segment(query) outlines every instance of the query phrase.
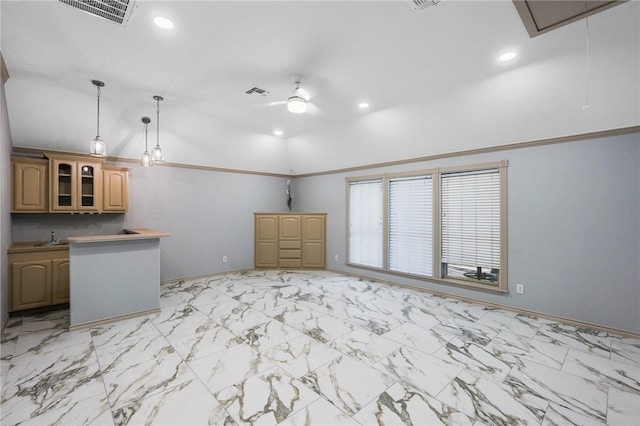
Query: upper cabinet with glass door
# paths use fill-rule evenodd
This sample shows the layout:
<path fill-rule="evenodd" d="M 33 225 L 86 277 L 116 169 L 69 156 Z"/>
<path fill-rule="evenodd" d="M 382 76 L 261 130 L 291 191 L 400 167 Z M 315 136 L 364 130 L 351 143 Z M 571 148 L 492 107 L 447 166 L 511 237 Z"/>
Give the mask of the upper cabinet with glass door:
<path fill-rule="evenodd" d="M 89 159 L 82 157 L 67 156 L 47 153 L 47 156 L 50 160 L 50 212 L 101 212 L 102 188 L 102 180 L 101 165 L 104 160 L 98 159 Z"/>

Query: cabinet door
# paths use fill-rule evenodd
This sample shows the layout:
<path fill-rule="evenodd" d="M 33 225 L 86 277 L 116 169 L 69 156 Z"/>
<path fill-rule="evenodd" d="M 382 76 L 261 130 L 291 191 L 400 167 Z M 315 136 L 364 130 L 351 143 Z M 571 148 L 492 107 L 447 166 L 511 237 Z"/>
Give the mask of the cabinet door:
<path fill-rule="evenodd" d="M 12 205 L 12 211 L 17 212 L 45 212 L 48 210 L 47 205 L 48 185 L 47 176 L 47 168 L 48 164 L 45 160 L 33 161 L 25 160 L 19 161 L 13 161 L 13 189 L 12 194 L 13 198 Z"/>
<path fill-rule="evenodd" d="M 36 261 L 14 262 L 11 265 L 11 311 L 26 309 L 49 305 L 51 304 L 51 266 L 52 264 L 50 260 L 44 260 L 42 261 Z"/>
<path fill-rule="evenodd" d="M 103 170 L 103 200 L 102 209 L 106 212 L 126 212 L 128 209 L 128 175 L 127 171 L 121 170 Z"/>
<path fill-rule="evenodd" d="M 279 240 L 301 240 L 301 233 L 300 216 L 296 215 L 281 215 L 279 222 Z"/>
<path fill-rule="evenodd" d="M 325 241 L 326 229 L 326 217 L 323 215 L 306 215 L 302 217 L 303 262 L 301 266 L 312 268 L 324 268 L 326 255 Z"/>
<path fill-rule="evenodd" d="M 52 262 L 51 295 L 52 295 L 51 303 L 54 304 L 69 303 L 69 285 L 70 281 L 69 276 L 69 259 L 53 259 Z"/>
<path fill-rule="evenodd" d="M 82 211 L 99 211 L 101 207 L 102 185 L 102 176 L 100 163 L 84 162 L 76 162 L 76 171 L 77 175 L 76 179 L 77 191 L 77 210 Z"/>
<path fill-rule="evenodd" d="M 278 267 L 278 259 L 277 255 L 278 251 L 276 242 L 266 242 L 256 242 L 255 253 L 255 266 L 261 268 L 274 268 Z"/>
<path fill-rule="evenodd" d="M 50 211 L 74 211 L 77 205 L 76 196 L 76 162 L 72 161 L 53 159 L 50 164 L 51 193 L 50 200 Z"/>
<path fill-rule="evenodd" d="M 255 250 L 254 257 L 255 267 L 268 268 L 278 268 L 278 244 L 277 240 L 278 232 L 278 220 L 276 215 L 255 215 Z"/>

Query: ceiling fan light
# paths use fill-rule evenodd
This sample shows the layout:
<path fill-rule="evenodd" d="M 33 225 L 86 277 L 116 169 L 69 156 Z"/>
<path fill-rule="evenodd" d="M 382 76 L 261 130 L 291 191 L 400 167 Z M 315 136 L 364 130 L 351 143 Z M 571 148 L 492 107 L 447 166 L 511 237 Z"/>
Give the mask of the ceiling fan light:
<path fill-rule="evenodd" d="M 289 112 L 296 113 L 305 113 L 307 109 L 307 101 L 303 98 L 299 96 L 295 95 L 288 98 L 287 103 L 287 108 Z"/>

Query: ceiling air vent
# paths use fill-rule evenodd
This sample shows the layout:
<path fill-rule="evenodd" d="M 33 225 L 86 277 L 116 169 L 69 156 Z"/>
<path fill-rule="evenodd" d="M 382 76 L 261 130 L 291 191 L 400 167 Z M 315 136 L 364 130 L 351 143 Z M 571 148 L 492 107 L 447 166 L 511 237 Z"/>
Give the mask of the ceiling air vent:
<path fill-rule="evenodd" d="M 414 10 L 418 12 L 422 11 L 431 6 L 436 6 L 439 2 L 440 4 L 440 0 L 410 0 L 411 3 Z"/>
<path fill-rule="evenodd" d="M 92 15 L 115 23 L 124 26 L 126 26 L 135 8 L 135 0 L 58 0 L 61 2 Z"/>
<path fill-rule="evenodd" d="M 249 94 L 256 93 L 260 95 L 265 96 L 270 93 L 269 92 L 269 91 L 254 86 L 250 89 L 244 92 L 247 94 Z"/>

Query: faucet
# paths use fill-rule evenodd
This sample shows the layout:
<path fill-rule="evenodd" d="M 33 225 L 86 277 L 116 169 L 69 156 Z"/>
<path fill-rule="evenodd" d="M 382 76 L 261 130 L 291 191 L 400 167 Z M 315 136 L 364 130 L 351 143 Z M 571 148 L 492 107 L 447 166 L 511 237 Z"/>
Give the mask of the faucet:
<path fill-rule="evenodd" d="M 54 243 L 58 241 L 56 240 L 55 239 L 54 232 L 52 229 L 51 234 L 50 243 Z"/>

